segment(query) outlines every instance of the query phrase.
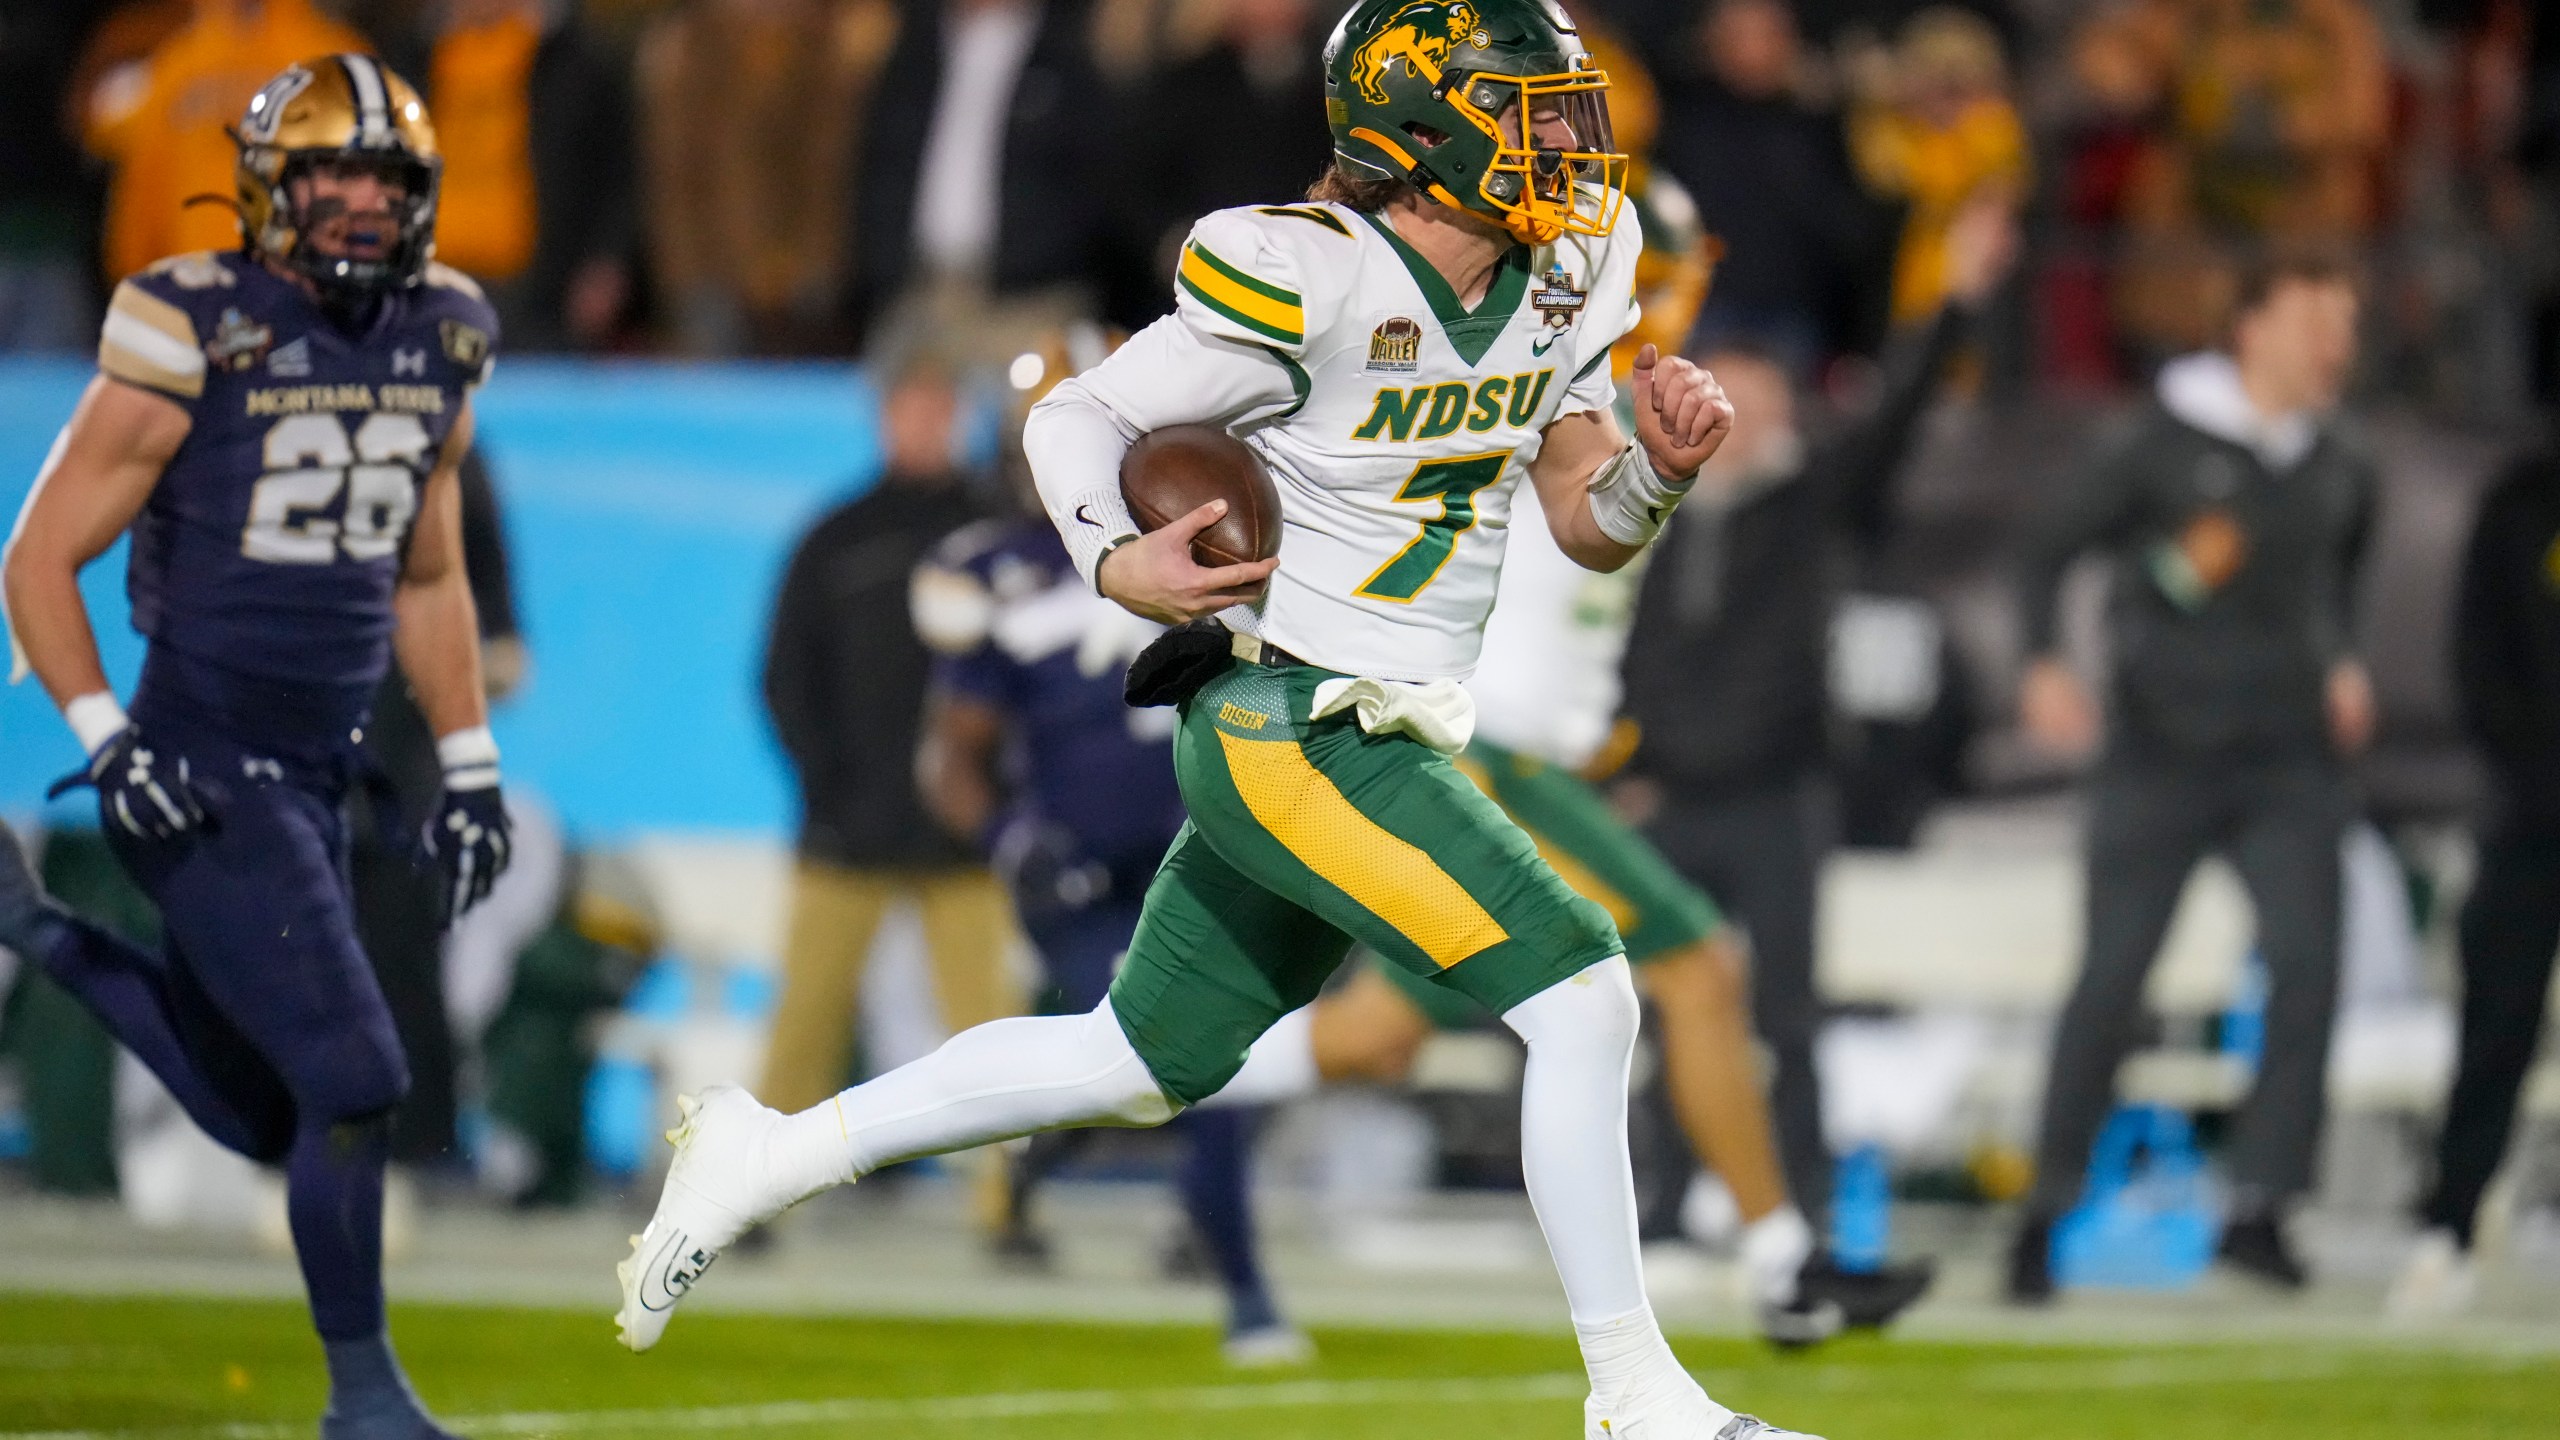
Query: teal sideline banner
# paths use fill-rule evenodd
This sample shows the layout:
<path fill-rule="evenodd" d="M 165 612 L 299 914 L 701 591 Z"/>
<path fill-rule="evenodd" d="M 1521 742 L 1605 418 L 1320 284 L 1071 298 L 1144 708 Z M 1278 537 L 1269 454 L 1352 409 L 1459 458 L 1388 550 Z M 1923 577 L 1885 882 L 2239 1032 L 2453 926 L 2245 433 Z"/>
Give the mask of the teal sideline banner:
<path fill-rule="evenodd" d="M 840 365 L 503 362 L 479 401 L 480 433 L 505 505 L 519 604 L 533 657 L 532 683 L 495 718 L 509 776 L 543 792 L 573 828 L 598 839 L 663 828 L 783 834 L 794 821 L 787 776 L 762 712 L 758 673 L 770 604 L 796 536 L 824 508 L 869 486 L 879 465 L 874 396 L 858 370 Z M 0 360 L 0 516 L 14 517 L 91 370 L 78 361 Z M 33 679 L 0 691 L 0 813 L 24 816 L 37 809 L 44 784 L 79 762 L 76 746 Z M 88 571 L 85 587 L 115 685 L 127 693 L 141 659 L 124 600 L 122 544 Z M 49 813 L 78 818 L 75 801 Z"/>

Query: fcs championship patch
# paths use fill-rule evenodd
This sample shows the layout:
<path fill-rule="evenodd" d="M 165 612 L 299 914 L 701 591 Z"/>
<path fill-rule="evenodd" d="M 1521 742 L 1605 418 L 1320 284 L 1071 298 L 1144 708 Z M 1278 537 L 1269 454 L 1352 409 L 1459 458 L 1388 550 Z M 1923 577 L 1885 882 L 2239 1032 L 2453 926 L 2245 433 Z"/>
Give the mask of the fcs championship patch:
<path fill-rule="evenodd" d="M 1574 286 L 1572 276 L 1558 263 L 1551 267 L 1542 278 L 1540 288 L 1532 293 L 1531 304 L 1539 311 L 1548 327 L 1560 330 L 1571 324 L 1586 303 L 1586 292 Z"/>
<path fill-rule="evenodd" d="M 447 359 L 466 370 L 477 372 L 485 366 L 490 354 L 490 340 L 487 333 L 476 327 L 447 318 L 440 323 L 442 347 Z"/>
<path fill-rule="evenodd" d="M 275 343 L 272 328 L 250 319 L 237 307 L 226 307 L 205 347 L 207 358 L 214 368 L 232 371 L 245 371 L 255 366 Z"/>
<path fill-rule="evenodd" d="M 1374 329 L 1369 341 L 1368 356 L 1364 369 L 1367 373 L 1409 375 L 1417 373 L 1422 332 L 1418 322 L 1408 317 L 1398 316 L 1384 321 Z"/>

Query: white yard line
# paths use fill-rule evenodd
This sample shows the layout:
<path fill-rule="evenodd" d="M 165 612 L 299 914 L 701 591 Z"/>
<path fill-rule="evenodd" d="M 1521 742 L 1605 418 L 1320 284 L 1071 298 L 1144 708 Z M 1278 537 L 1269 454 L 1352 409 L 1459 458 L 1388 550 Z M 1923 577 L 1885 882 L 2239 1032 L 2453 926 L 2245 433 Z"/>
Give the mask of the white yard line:
<path fill-rule="evenodd" d="M 1581 1374 L 1559 1373 L 1527 1376 L 1445 1380 L 1308 1381 L 1224 1386 L 1119 1390 L 1054 1390 L 911 1398 L 872 1397 L 649 1409 L 505 1413 L 454 1417 L 446 1423 L 476 1436 L 530 1436 L 784 1428 L 889 1421 L 921 1422 L 1411 1404 L 1487 1403 L 1580 1398 L 1588 1386 Z M 298 1440 L 309 1433 L 308 1421 L 168 1429 L 0 1432 L 0 1440 Z"/>
<path fill-rule="evenodd" d="M 1587 1384 L 1579 1373 L 1557 1372 L 1515 1377 L 1309 1381 L 1175 1388 L 1033 1391 L 909 1398 L 869 1397 L 649 1409 L 512 1412 L 454 1418 L 449 1424 L 472 1435 L 535 1437 L 783 1429 L 887 1422 L 940 1423 L 986 1420 L 1403 1405 L 1474 1404 L 1579 1399 Z M 2405 1374 L 2441 1370 L 2494 1374 L 2552 1367 L 2548 1355 L 2348 1352 L 2320 1354 L 2206 1354 L 2090 1360 L 1993 1362 L 1960 1369 L 1942 1377 L 1949 1393 L 2123 1390 L 2316 1381 L 2384 1370 Z M 311 1432 L 308 1420 L 181 1428 L 0 1432 L 0 1440 L 300 1440 Z M 1904 1388 L 1922 1379 L 1905 1367 L 1823 1363 L 1746 1377 L 1786 1388 L 1846 1391 Z M 1743 1372 L 1700 1372 L 1711 1391 L 1746 1382 Z"/>

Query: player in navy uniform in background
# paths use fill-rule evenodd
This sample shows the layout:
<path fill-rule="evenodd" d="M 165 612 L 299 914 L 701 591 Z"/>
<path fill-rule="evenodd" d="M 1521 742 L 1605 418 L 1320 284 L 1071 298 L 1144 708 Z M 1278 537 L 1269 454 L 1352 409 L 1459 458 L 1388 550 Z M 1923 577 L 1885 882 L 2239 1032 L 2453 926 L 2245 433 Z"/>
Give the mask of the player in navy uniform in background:
<path fill-rule="evenodd" d="M 1053 526 L 1033 516 L 977 523 L 954 534 L 917 570 L 913 603 L 919 632 L 937 656 L 922 738 L 919 777 L 926 804 L 953 832 L 980 840 L 1005 882 L 1063 1013 L 1083 1013 L 1101 1002 L 1135 931 L 1143 896 L 1185 817 L 1172 766 L 1172 711 L 1129 709 L 1121 696 L 1128 661 L 1159 629 L 1101 598 L 1079 578 Z M 1238 1108 L 1203 1108 L 1170 1122 L 1187 1144 L 1176 1182 L 1185 1211 L 1228 1295 L 1228 1360 L 1246 1366 L 1298 1363 L 1313 1354 L 1304 1336 L 1284 1322 L 1269 1295 L 1256 1250 L 1247 1180 L 1251 1113 Z M 1046 1246 L 1029 1224 L 1030 1191 L 1088 1132 L 1035 1136 L 1015 1173 L 1008 1243 L 1042 1257 Z"/>
<path fill-rule="evenodd" d="M 462 560 L 456 469 L 469 443 L 471 391 L 487 376 L 497 325 L 476 286 L 431 260 L 439 161 L 426 113 L 411 88 L 367 57 L 340 54 L 289 67 L 254 97 L 238 130 L 242 250 L 177 256 L 123 282 L 109 307 L 94 378 L 39 477 L 1 570 L 14 640 L 91 757 L 65 785 L 92 785 L 117 856 L 163 913 L 164 952 L 151 955 L 70 916 L 37 891 L 12 838 L 0 834 L 0 943 L 29 957 L 92 1007 L 213 1138 L 286 1172 L 291 1230 L 332 1379 L 324 1440 L 428 1440 L 444 1436 L 409 1387 L 388 1343 L 380 1269 L 381 1192 L 390 1114 L 409 1083 L 403 1053 L 350 919 L 343 808 L 371 698 L 396 655 L 437 738 L 445 785 L 423 834 L 443 874 L 447 917 L 479 900 L 508 858 L 495 745 L 487 733 L 474 610 Z M 149 645 L 128 712 L 108 689 L 76 573 L 129 529 L 131 617 Z"/>

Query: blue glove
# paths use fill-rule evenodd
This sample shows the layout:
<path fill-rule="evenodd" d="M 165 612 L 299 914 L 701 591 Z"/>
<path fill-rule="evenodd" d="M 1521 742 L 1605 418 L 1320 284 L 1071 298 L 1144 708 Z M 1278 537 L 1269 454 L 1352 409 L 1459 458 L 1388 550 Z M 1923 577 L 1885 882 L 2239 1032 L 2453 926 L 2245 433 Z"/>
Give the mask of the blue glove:
<path fill-rule="evenodd" d="M 449 781 L 422 836 L 424 852 L 440 869 L 442 885 L 442 923 L 448 926 L 486 897 L 511 858 L 510 824 L 498 788 L 493 784 L 455 790 Z"/>
<path fill-rule="evenodd" d="M 97 789 L 103 826 L 138 840 L 164 842 L 216 828 L 219 796 L 193 775 L 186 757 L 156 751 L 135 726 L 128 725 L 99 747 L 84 769 L 58 779 L 47 791 L 48 800 L 85 786 Z"/>

